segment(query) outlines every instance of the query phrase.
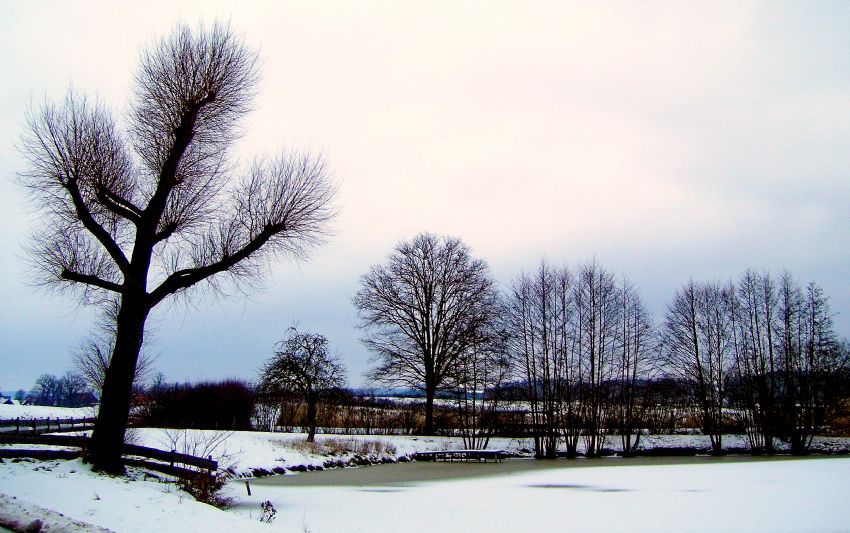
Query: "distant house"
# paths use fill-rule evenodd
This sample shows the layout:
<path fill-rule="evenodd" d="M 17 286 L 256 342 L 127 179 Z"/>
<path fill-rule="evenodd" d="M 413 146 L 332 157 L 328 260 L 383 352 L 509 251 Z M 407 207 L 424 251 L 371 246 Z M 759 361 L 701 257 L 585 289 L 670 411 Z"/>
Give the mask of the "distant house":
<path fill-rule="evenodd" d="M 0 405 L 21 405 L 21 404 L 18 400 L 12 399 L 14 398 L 4 396 L 0 396 Z"/>

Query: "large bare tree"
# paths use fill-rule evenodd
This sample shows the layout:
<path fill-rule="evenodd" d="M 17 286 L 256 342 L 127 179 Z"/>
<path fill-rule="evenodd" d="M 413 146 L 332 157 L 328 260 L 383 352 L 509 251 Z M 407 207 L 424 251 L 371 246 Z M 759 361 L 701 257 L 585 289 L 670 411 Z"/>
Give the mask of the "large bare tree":
<path fill-rule="evenodd" d="M 135 77 L 136 91 L 120 125 L 105 107 L 71 91 L 61 103 L 47 103 L 29 113 L 21 147 L 31 165 L 19 178 L 44 216 L 31 245 L 33 263 L 45 284 L 77 293 L 85 304 L 117 303 L 114 345 L 104 383 L 100 409 L 87 459 L 103 471 L 122 472 L 120 453 L 126 427 L 133 380 L 149 314 L 159 304 L 200 284 L 217 289 L 228 281 L 253 283 L 265 272 L 270 259 L 284 255 L 301 257 L 323 239 L 334 210 L 329 206 L 334 192 L 321 159 L 293 153 L 258 160 L 241 172 L 230 162 L 230 148 L 239 134 L 239 122 L 250 107 L 258 80 L 257 57 L 228 27 L 217 24 L 211 28 L 178 26 L 172 33 L 143 51 Z"/>
<path fill-rule="evenodd" d="M 497 294 L 486 262 L 471 257 L 469 248 L 459 239 L 424 233 L 407 242 L 400 243 L 390 255 L 386 264 L 374 266 L 361 279 L 361 287 L 353 299 L 366 333 L 363 342 L 375 355 L 378 365 L 372 372 L 372 377 L 384 383 L 406 385 L 424 390 L 426 399 L 424 433 L 433 434 L 433 405 L 436 391 L 459 367 L 459 361 L 481 345 L 490 328 L 496 311 Z"/>

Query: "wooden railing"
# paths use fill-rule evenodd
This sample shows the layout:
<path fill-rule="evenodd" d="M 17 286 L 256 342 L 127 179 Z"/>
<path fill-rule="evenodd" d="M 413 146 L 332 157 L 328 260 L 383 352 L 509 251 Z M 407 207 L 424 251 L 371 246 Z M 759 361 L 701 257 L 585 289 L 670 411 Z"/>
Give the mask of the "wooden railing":
<path fill-rule="evenodd" d="M 492 460 L 495 462 L 501 462 L 508 455 L 502 450 L 488 450 L 449 450 L 433 451 L 417 452 L 413 454 L 413 458 L 418 461 L 447 461 L 452 462 L 456 461 L 471 462 L 485 462 Z"/>
<path fill-rule="evenodd" d="M 66 431 L 81 431 L 92 429 L 96 418 L 62 418 L 58 417 L 52 418 L 48 417 L 44 418 L 25 418 L 19 417 L 15 419 L 0 420 L 0 435 L 7 433 L 27 433 L 31 434 L 52 433 Z"/>
<path fill-rule="evenodd" d="M 174 450 L 169 451 L 148 447 L 129 444 L 124 444 L 122 451 L 124 464 L 146 468 L 184 479 L 191 479 L 201 475 L 213 476 L 218 468 L 218 464 L 211 456 L 205 458 L 179 453 Z M 48 445 L 80 448 L 80 450 L 28 450 L 16 448 L 12 449 L 0 448 L 0 457 L 30 457 L 42 459 L 60 459 L 79 457 L 88 446 L 91 439 L 87 436 L 49 435 L 27 432 L 0 432 L 0 443 L 13 444 Z M 187 466 L 195 467 L 196 469 L 185 468 Z M 156 462 L 145 459 L 152 459 Z"/>

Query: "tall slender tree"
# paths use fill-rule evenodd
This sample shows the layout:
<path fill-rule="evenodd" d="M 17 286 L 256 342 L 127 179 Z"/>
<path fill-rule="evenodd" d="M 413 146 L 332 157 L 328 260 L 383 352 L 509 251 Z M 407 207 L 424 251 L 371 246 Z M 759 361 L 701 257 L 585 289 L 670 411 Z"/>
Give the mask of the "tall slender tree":
<path fill-rule="evenodd" d="M 513 283 L 504 303 L 502 318 L 505 330 L 509 332 L 508 341 L 509 352 L 518 374 L 524 379 L 530 412 L 536 456 L 540 458 L 554 458 L 557 454 L 557 446 L 563 430 L 567 431 L 568 451 L 576 452 L 574 446 L 579 431 L 577 399 L 571 394 L 576 388 L 574 369 L 570 364 L 572 333 L 568 325 L 573 310 L 572 299 L 572 276 L 567 268 L 555 268 L 542 260 L 535 273 L 520 275 Z"/>
<path fill-rule="evenodd" d="M 666 313 L 662 339 L 663 343 L 662 358 L 665 365 L 665 371 L 681 380 L 688 388 L 695 411 L 704 433 L 709 435 L 713 452 L 719 453 L 722 449 L 723 410 L 729 373 L 734 351 L 733 329 L 729 310 L 734 292 L 730 287 L 715 283 L 699 284 L 691 281 L 676 293 Z"/>
<path fill-rule="evenodd" d="M 582 406 L 583 434 L 587 456 L 598 455 L 605 443 L 605 435 L 612 409 L 611 384 L 616 377 L 617 359 L 617 334 L 620 321 L 620 290 L 617 286 L 613 274 L 593 261 L 579 268 L 573 290 L 573 298 L 575 302 L 574 326 L 579 365 L 579 373 L 583 396 Z"/>
<path fill-rule="evenodd" d="M 644 426 L 644 414 L 648 407 L 648 400 L 643 382 L 649 377 L 649 369 L 652 363 L 656 345 L 652 322 L 636 289 L 625 281 L 619 294 L 620 312 L 620 319 L 617 333 L 618 355 L 615 365 L 616 369 L 613 397 L 616 426 L 620 434 L 623 454 L 633 454 L 640 442 L 641 431 Z"/>

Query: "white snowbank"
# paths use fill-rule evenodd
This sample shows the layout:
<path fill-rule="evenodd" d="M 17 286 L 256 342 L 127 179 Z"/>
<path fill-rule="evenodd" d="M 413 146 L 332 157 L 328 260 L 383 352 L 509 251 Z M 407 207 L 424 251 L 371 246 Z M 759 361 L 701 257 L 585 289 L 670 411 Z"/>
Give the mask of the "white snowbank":
<path fill-rule="evenodd" d="M 138 470 L 129 469 L 135 480 L 95 474 L 81 461 L 12 462 L 8 460 L 0 464 L 0 492 L 63 514 L 67 517 L 119 532 L 254 531 L 269 531 L 261 524 L 196 501 L 173 484 L 146 479 Z"/>
<path fill-rule="evenodd" d="M 433 451 L 464 448 L 462 439 L 454 437 L 439 437 L 367 435 L 316 435 L 314 447 L 305 443 L 306 435 L 299 433 L 238 432 L 220 432 L 205 430 L 173 430 L 153 428 L 139 428 L 133 430 L 133 440 L 138 444 L 170 450 L 176 437 L 180 439 L 176 447 L 178 452 L 204 456 L 211 455 L 219 462 L 221 468 L 228 469 L 237 476 L 252 476 L 256 470 L 263 473 L 290 471 L 295 467 L 322 467 L 355 464 L 360 460 L 367 459 L 374 463 L 404 459 L 419 451 Z M 489 447 L 516 453 L 534 448 L 530 439 L 501 439 L 491 439 Z M 211 450 L 204 444 L 220 438 L 221 444 Z"/>
<path fill-rule="evenodd" d="M 72 532 L 109 533 L 109 530 L 84 522 L 67 517 L 57 512 L 5 494 L 0 494 L 0 525 L 7 527 L 15 531 L 21 530 L 28 531 L 53 531 Z"/>

